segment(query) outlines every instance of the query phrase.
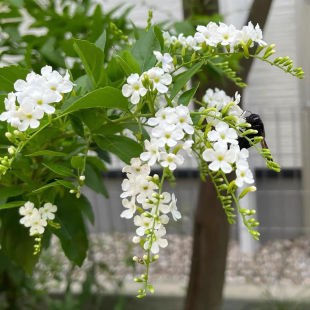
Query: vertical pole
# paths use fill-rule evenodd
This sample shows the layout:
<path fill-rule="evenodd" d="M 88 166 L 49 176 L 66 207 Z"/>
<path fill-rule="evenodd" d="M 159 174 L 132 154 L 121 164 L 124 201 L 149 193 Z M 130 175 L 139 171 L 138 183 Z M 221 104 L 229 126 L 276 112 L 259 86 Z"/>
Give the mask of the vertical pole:
<path fill-rule="evenodd" d="M 300 66 L 302 66 L 304 71 L 306 72 L 306 78 L 299 82 L 300 98 L 301 105 L 300 110 L 301 114 L 300 119 L 301 124 L 302 154 L 302 171 L 304 216 L 304 226 L 306 235 L 310 235 L 310 162 L 309 160 L 310 148 L 310 96 L 309 79 L 307 75 L 310 71 L 310 61 L 309 57 L 310 53 L 310 41 L 305 39 L 310 26 L 310 22 L 309 18 L 310 14 L 310 1 L 306 0 L 296 1 L 296 23 L 297 25 L 296 30 L 297 42 L 298 62 Z"/>
<path fill-rule="evenodd" d="M 240 215 L 238 211 L 238 233 L 240 249 L 242 253 L 253 256 L 257 251 L 259 248 L 259 241 L 253 239 L 251 235 L 252 234 L 249 234 L 248 230 L 243 223 L 241 215 Z M 240 200 L 240 207 L 246 209 L 257 210 L 256 207 L 256 196 L 257 198 L 256 192 L 250 192 L 252 193 L 248 193 L 245 197 Z M 240 194 L 242 190 L 238 190 L 238 195 Z"/>

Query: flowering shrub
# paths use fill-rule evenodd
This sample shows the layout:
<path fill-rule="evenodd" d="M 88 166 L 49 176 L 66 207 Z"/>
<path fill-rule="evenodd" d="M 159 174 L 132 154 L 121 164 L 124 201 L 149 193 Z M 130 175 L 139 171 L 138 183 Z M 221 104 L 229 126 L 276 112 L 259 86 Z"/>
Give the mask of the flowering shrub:
<path fill-rule="evenodd" d="M 176 37 L 149 23 L 145 30 L 118 47 L 118 51 L 106 57 L 105 53 L 106 32 L 94 43 L 79 39 L 72 39 L 72 47 L 78 56 L 85 70 L 85 74 L 74 79 L 69 71 L 59 73 L 49 66 L 43 66 L 39 74 L 18 66 L 9 66 L 0 69 L 0 79 L 1 99 L 4 103 L 0 117 L 1 149 L 0 169 L 1 179 L 0 199 L 1 221 L 0 233 L 1 249 L 10 258 L 27 271 L 31 272 L 42 247 L 48 245 L 51 234 L 58 235 L 65 255 L 77 265 L 81 265 L 86 255 L 88 244 L 84 219 L 94 220 L 89 202 L 81 192 L 84 185 L 105 196 L 107 193 L 101 178 L 101 172 L 106 170 L 105 162 L 111 152 L 127 165 L 122 169 L 126 176 L 122 183 L 122 202 L 124 209 L 120 216 L 132 220 L 137 229 L 133 242 L 139 245 L 145 253 L 132 259 L 145 266 L 147 272 L 134 280 L 143 284 L 137 297 L 142 297 L 154 290 L 149 281 L 150 264 L 158 259 L 160 250 L 169 244 L 165 238 L 169 221 L 181 219 L 175 194 L 163 190 L 164 181 L 174 181 L 173 172 L 183 164 L 187 155 L 196 158 L 202 180 L 210 176 L 230 224 L 235 222 L 235 205 L 252 237 L 258 240 L 259 232 L 255 229 L 259 223 L 252 217 L 254 210 L 242 209 L 238 201 L 251 191 L 255 191 L 253 175 L 249 167 L 249 147 L 254 147 L 265 160 L 268 168 L 278 172 L 281 168 L 273 159 L 268 148 L 257 146 L 264 139 L 257 130 L 252 128 L 244 110 L 239 106 L 240 96 L 237 92 L 233 98 L 218 89 L 208 89 L 201 100 L 193 99 L 198 87 L 190 88 L 190 79 L 207 65 L 213 65 L 218 71 L 241 87 L 247 86 L 230 67 L 228 60 L 235 55 L 256 58 L 273 65 L 298 78 L 303 78 L 302 68 L 294 68 L 289 57 L 269 59 L 275 52 L 274 45 L 267 45 L 262 39 L 262 33 L 258 25 L 254 27 L 251 23 L 239 30 L 223 23 L 217 24 L 212 22 L 205 26 L 198 26 L 194 37 L 181 34 Z M 161 167 L 161 175 L 155 174 L 151 169 Z M 17 211 L 19 206 L 20 219 Z"/>

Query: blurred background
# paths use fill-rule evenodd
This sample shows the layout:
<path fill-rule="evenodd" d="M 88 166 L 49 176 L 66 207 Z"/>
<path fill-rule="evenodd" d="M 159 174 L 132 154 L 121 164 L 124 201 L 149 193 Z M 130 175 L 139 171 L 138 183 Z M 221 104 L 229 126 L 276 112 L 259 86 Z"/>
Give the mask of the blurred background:
<path fill-rule="evenodd" d="M 36 309 L 35 305 L 43 300 L 48 305 L 48 309 L 161 309 L 174 310 L 183 309 L 187 294 L 186 309 L 228 310 L 257 309 L 310 309 L 310 201 L 309 197 L 310 179 L 310 89 L 307 74 L 310 70 L 310 43 L 309 39 L 310 23 L 310 0 L 233 0 L 204 1 L 200 0 L 129 0 L 125 2 L 117 0 L 71 1 L 55 1 L 59 16 L 65 13 L 75 17 L 76 4 L 85 19 L 72 18 L 69 25 L 46 9 L 39 10 L 30 3 L 35 1 L 11 1 L 0 2 L 0 36 L 5 44 L 1 46 L 1 65 L 23 61 L 25 56 L 17 52 L 20 38 L 29 38 L 29 48 L 38 49 L 40 55 L 32 67 L 47 63 L 57 67 L 65 67 L 56 59 L 51 59 L 45 50 L 64 51 L 69 63 L 73 61 L 68 46 L 57 42 L 59 34 L 67 26 L 65 41 L 75 36 L 75 29 L 81 38 L 87 38 L 93 34 L 90 15 L 94 14 L 97 3 L 103 12 L 98 23 L 114 23 L 126 34 L 131 29 L 129 19 L 141 27 L 145 27 L 148 11 L 153 9 L 153 21 L 186 32 L 191 32 L 198 21 L 221 20 L 241 28 L 251 17 L 264 23 L 264 40 L 269 43 L 275 43 L 278 56 L 290 56 L 297 66 L 302 66 L 307 76 L 302 82 L 262 62 L 254 60 L 246 75 L 248 87 L 243 91 L 243 109 L 259 114 L 265 123 L 266 140 L 273 155 L 282 168 L 280 173 L 268 171 L 263 161 L 252 152 L 252 169 L 255 173 L 257 192 L 242 202 L 245 208 L 256 209 L 262 235 L 260 241 L 253 241 L 240 223 L 230 226 L 226 268 L 225 272 L 225 249 L 221 251 L 209 250 L 213 261 L 222 262 L 219 273 L 225 273 L 223 302 L 221 306 L 222 282 L 220 274 L 218 282 L 210 293 L 201 293 L 212 296 L 213 304 L 207 305 L 198 293 L 201 306 L 190 306 L 187 288 L 191 271 L 192 251 L 196 206 L 201 205 L 199 172 L 194 161 L 189 158 L 181 170 L 176 172 L 177 184 L 173 190 L 178 200 L 178 206 L 183 216 L 181 222 L 169 224 L 168 231 L 169 247 L 161 252 L 159 261 L 152 265 L 152 277 L 154 281 L 155 295 L 142 300 L 135 299 L 136 286 L 132 282 L 132 277 L 140 272 L 131 261 L 135 253 L 131 241 L 134 230 L 133 223 L 120 218 L 122 207 L 120 197 L 123 164 L 112 158 L 108 171 L 102 176 L 109 195 L 109 199 L 88 190 L 87 195 L 94 208 L 95 224 L 89 226 L 92 244 L 88 257 L 82 268 L 73 267 L 60 253 L 57 240 L 53 240 L 55 246 L 44 252 L 32 278 L 25 277 L 16 272 L 14 298 L 25 298 L 17 304 L 16 309 Z M 13 5 L 22 15 L 8 23 L 8 16 L 3 13 Z M 43 41 L 47 31 L 54 31 L 54 41 Z M 50 24 L 39 18 L 40 14 L 52 17 Z M 217 82 L 217 86 L 226 90 L 227 84 Z M 1 303 L 1 292 L 0 288 L 0 309 L 11 309 Z M 33 18 L 37 18 L 36 24 L 32 26 Z M 198 263 L 202 265 L 207 263 L 203 259 Z M 49 1 L 37 1 L 43 5 Z M 212 236 L 204 242 L 212 242 Z M 207 290 L 212 285 L 206 283 Z M 223 240 L 228 238 L 226 231 Z M 26 54 L 28 47 L 23 47 Z M 188 18 L 184 23 L 184 16 Z"/>

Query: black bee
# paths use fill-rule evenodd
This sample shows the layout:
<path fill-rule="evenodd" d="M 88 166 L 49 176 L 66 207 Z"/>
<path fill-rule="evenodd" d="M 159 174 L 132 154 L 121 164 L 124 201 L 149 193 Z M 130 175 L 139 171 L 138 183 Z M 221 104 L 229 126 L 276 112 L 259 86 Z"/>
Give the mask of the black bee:
<path fill-rule="evenodd" d="M 264 126 L 263 122 L 258 114 L 254 114 L 254 113 L 246 117 L 246 122 L 250 124 L 251 124 L 251 129 L 257 130 L 259 132 L 256 134 L 251 134 L 246 136 L 251 139 L 255 137 L 256 136 L 262 136 L 264 139 L 260 142 L 263 149 L 264 148 L 268 148 L 267 144 L 265 140 L 265 133 Z M 239 137 L 238 140 L 238 144 L 239 142 L 240 149 L 245 148 L 250 148 L 251 146 L 249 142 L 246 138 L 242 137 Z"/>

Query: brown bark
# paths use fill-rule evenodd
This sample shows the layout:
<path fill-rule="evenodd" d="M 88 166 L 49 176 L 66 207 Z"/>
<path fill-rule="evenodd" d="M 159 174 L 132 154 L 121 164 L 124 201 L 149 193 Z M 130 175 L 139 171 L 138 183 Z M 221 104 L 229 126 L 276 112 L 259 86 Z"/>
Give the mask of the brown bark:
<path fill-rule="evenodd" d="M 216 195 L 216 192 L 209 178 L 205 183 L 201 182 L 198 202 L 195 215 L 194 226 L 194 236 L 192 261 L 190 277 L 185 305 L 185 310 L 221 310 L 222 295 L 225 278 L 226 260 L 229 237 L 229 226 L 226 216 Z M 248 18 L 254 25 L 258 22 L 263 30 L 268 16 L 272 0 L 254 0 Z M 184 16 L 188 17 L 191 13 L 202 13 L 206 14 L 207 11 L 209 15 L 216 13 L 212 8 L 218 10 L 218 5 L 217 1 L 189 0 L 183 0 L 184 8 Z M 239 75 L 246 82 L 253 62 L 253 58 L 250 59 L 242 59 L 240 63 L 242 70 Z M 237 90 L 243 92 L 232 83 L 229 82 L 225 88 L 226 92 L 231 95 Z M 197 5 L 193 7 L 193 3 L 200 5 L 207 2 L 211 5 L 211 10 L 206 10 L 200 7 L 200 11 L 197 12 Z M 206 87 L 206 85 L 202 85 L 200 91 Z M 207 87 L 212 87 L 209 83 Z"/>

